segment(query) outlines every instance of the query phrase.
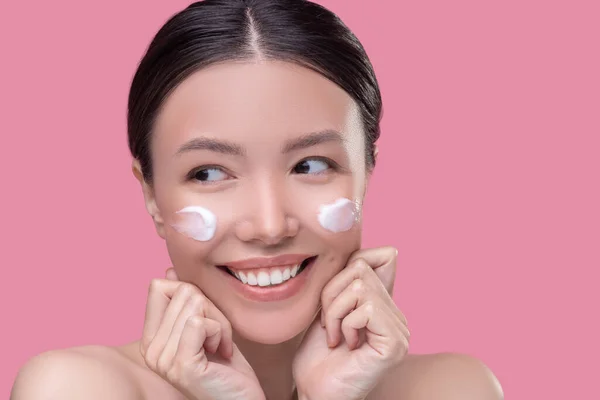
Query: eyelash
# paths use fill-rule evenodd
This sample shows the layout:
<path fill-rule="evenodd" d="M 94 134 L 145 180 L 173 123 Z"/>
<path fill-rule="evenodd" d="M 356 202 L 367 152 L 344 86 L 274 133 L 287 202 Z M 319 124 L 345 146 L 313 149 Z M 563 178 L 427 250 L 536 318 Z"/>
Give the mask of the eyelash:
<path fill-rule="evenodd" d="M 319 176 L 324 175 L 331 171 L 338 171 L 342 169 L 339 164 L 332 160 L 324 157 L 308 157 L 297 162 L 292 169 L 296 168 L 301 163 L 309 161 L 319 161 L 324 163 L 329 167 L 326 170 L 318 173 L 310 174 L 297 174 L 300 175 L 308 175 Z M 218 170 L 226 174 L 230 175 L 226 170 L 219 166 L 215 165 L 206 165 L 201 167 L 193 169 L 188 173 L 186 177 L 186 181 L 194 181 L 198 183 L 204 185 L 208 185 L 217 184 L 223 181 L 200 181 L 195 178 L 196 174 L 201 171 L 208 170 Z"/>
<path fill-rule="evenodd" d="M 317 161 L 325 163 L 328 167 L 328 169 L 322 172 L 311 174 L 299 174 L 302 175 L 318 175 L 318 176 L 326 174 L 331 171 L 338 171 L 342 168 L 337 163 L 330 159 L 323 157 L 309 157 L 300 161 L 294 165 L 293 169 L 297 167 L 300 164 L 309 161 Z"/>
<path fill-rule="evenodd" d="M 200 181 L 194 178 L 198 172 L 209 170 L 218 170 L 228 175 L 231 175 L 221 167 L 216 165 L 204 165 L 204 166 L 196 168 L 192 170 L 188 173 L 186 177 L 186 181 L 194 181 L 197 183 L 204 185 L 208 185 L 217 184 L 222 181 Z"/>

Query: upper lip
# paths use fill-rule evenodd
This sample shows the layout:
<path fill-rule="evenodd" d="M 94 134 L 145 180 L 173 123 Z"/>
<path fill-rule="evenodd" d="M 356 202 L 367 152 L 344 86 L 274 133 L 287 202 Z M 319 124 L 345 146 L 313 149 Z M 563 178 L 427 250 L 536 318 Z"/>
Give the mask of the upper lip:
<path fill-rule="evenodd" d="M 249 269 L 290 265 L 296 265 L 301 263 L 312 255 L 308 254 L 286 254 L 273 257 L 260 257 L 228 262 L 222 265 L 235 269 Z"/>

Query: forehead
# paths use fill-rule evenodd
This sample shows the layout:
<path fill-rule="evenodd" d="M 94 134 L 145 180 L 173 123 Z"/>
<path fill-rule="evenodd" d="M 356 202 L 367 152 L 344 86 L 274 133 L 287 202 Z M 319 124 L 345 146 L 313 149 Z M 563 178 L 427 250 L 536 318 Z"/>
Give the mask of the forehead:
<path fill-rule="evenodd" d="M 213 65 L 196 72 L 182 82 L 166 100 L 155 124 L 153 143 L 160 151 L 174 152 L 180 144 L 191 138 L 208 132 L 228 140 L 243 143 L 282 141 L 309 132 L 332 129 L 349 136 L 358 134 L 359 118 L 355 103 L 346 92 L 317 72 L 291 63 L 276 61 L 261 61 L 257 62 L 233 62 Z"/>

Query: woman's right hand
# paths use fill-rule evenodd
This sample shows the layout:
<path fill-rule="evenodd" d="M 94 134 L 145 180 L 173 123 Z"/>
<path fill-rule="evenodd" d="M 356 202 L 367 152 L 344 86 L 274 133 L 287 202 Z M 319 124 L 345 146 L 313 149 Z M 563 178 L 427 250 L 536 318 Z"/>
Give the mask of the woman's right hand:
<path fill-rule="evenodd" d="M 167 272 L 167 279 L 154 279 L 149 289 L 143 335 L 141 341 L 140 351 L 148 367 L 190 399 L 197 400 L 217 399 L 222 400 L 234 399 L 265 400 L 265 395 L 252 368 L 233 342 L 231 325 L 222 313 L 195 285 L 179 281 L 174 271 L 170 268 Z"/>

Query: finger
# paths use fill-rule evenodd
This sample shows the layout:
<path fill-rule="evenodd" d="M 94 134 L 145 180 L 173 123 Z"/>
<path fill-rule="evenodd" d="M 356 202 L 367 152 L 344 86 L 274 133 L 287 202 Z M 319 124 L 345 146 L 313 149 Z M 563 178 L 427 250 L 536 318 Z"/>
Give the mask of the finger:
<path fill-rule="evenodd" d="M 187 299 L 185 304 L 179 313 L 174 323 L 168 338 L 157 363 L 157 368 L 164 370 L 168 370 L 177 351 L 185 325 L 188 319 L 194 315 L 204 316 L 203 306 L 205 308 L 205 302 L 200 298 L 196 296 L 190 296 Z"/>
<path fill-rule="evenodd" d="M 362 249 L 357 251 L 351 255 L 348 261 L 348 264 L 353 262 L 361 258 L 365 260 L 373 269 L 384 285 L 389 294 L 392 295 L 395 281 L 397 262 L 398 251 L 395 247 L 388 246 L 369 249 Z"/>
<path fill-rule="evenodd" d="M 218 344 L 218 349 L 220 354 L 225 358 L 231 358 L 233 354 L 233 333 L 231 324 L 222 312 L 215 306 L 210 302 L 205 312 L 206 317 L 215 321 L 219 323 L 220 327 L 220 340 Z"/>
<path fill-rule="evenodd" d="M 218 330 L 218 323 L 209 319 L 197 315 L 193 315 L 186 321 L 175 356 L 175 362 L 182 364 L 196 363 L 199 371 L 203 371 L 207 368 L 208 362 L 204 346 L 207 336 L 214 335 L 216 330 Z"/>
<path fill-rule="evenodd" d="M 391 260 L 395 260 L 397 258 L 398 252 L 396 248 L 389 246 L 385 246 L 383 247 L 372 248 L 366 249 L 361 249 L 356 251 L 349 257 L 348 262 L 349 263 L 359 258 L 362 258 L 375 268 L 380 267 L 386 264 Z"/>
<path fill-rule="evenodd" d="M 155 336 L 151 341 L 147 349 L 146 356 L 146 361 L 151 364 L 158 363 L 159 357 L 163 353 L 174 328 L 177 318 L 180 314 L 189 300 L 194 295 L 194 288 L 189 285 L 180 285 L 176 290 L 171 299 L 163 315 L 163 317 Z"/>
<path fill-rule="evenodd" d="M 355 280 L 359 279 L 376 291 L 379 291 L 387 297 L 390 297 L 380 279 L 377 277 L 372 268 L 365 260 L 359 258 L 355 260 L 337 275 L 327 283 L 321 294 L 321 304 L 326 315 L 332 302 L 338 296 Z M 388 300 L 391 307 L 393 298 Z"/>
<path fill-rule="evenodd" d="M 208 352 L 214 354 L 217 350 L 222 340 L 222 327 L 220 323 L 205 317 L 204 323 L 205 322 L 206 337 L 204 347 Z"/>
<path fill-rule="evenodd" d="M 401 323 L 399 327 L 400 331 L 402 332 L 403 336 L 407 338 L 407 340 L 410 340 L 410 335 L 411 337 L 410 331 L 405 323 Z"/>
<path fill-rule="evenodd" d="M 154 279 L 149 286 L 144 323 L 141 345 L 142 354 L 144 355 L 150 343 L 156 335 L 162 321 L 165 312 L 170 303 L 171 298 L 177 289 L 182 283 L 159 279 Z"/>
<path fill-rule="evenodd" d="M 398 308 L 396 313 L 396 315 L 401 322 L 402 324 L 406 326 L 408 324 L 405 316 Z"/>
<path fill-rule="evenodd" d="M 142 347 L 147 349 L 162 328 L 160 334 L 165 336 L 168 324 L 163 324 L 168 309 L 176 294 L 181 291 L 190 296 L 199 296 L 206 300 L 206 306 L 204 310 L 205 317 L 213 319 L 217 321 L 221 324 L 222 330 L 221 355 L 226 358 L 230 358 L 233 353 L 232 327 L 227 319 L 195 285 L 178 281 L 155 279 L 150 286 L 147 306 L 147 310 L 144 328 L 143 343 Z M 169 321 L 173 324 L 177 314 L 174 310 L 169 316 Z M 180 300 L 177 305 L 182 305 Z M 143 355 L 148 351 L 142 351 Z"/>
<path fill-rule="evenodd" d="M 377 351 L 384 356 L 384 349 L 381 345 L 383 341 L 388 340 L 393 329 L 389 322 L 385 317 L 385 313 L 381 310 L 377 308 L 373 302 L 367 301 L 362 304 L 355 310 L 346 316 L 342 322 L 341 328 L 345 339 L 350 349 L 355 349 L 358 343 L 359 331 L 362 329 L 366 329 L 367 342 Z"/>
<path fill-rule="evenodd" d="M 196 312 L 197 313 L 207 318 L 217 321 L 220 325 L 220 337 L 219 350 L 221 355 L 225 358 L 230 358 L 233 353 L 233 334 L 232 327 L 229 321 L 221 311 L 196 287 L 192 285 L 193 289 L 193 295 L 195 298 L 195 304 L 197 305 Z"/>
<path fill-rule="evenodd" d="M 338 295 L 328 308 L 325 315 L 325 321 L 328 345 L 331 347 L 336 347 L 341 339 L 342 332 L 341 328 L 342 320 L 356 308 L 362 304 L 367 293 L 367 289 L 365 284 L 362 280 L 358 279 L 352 282 L 343 292 Z"/>

